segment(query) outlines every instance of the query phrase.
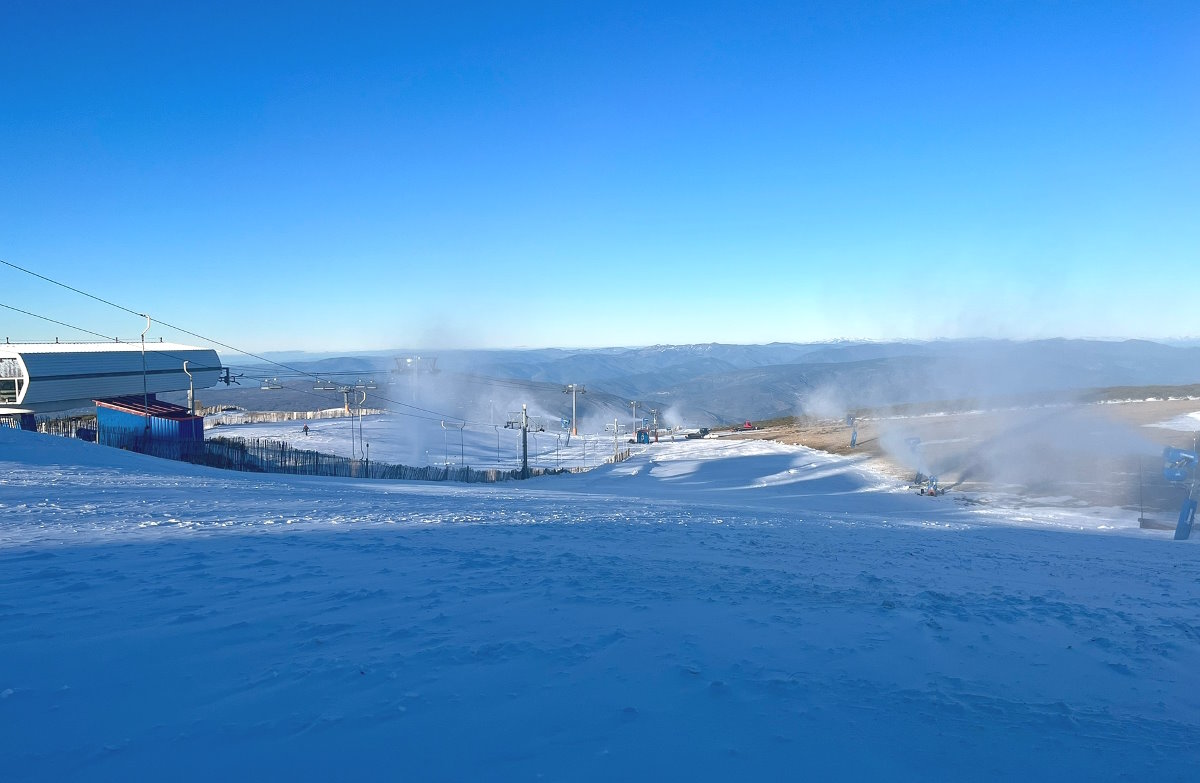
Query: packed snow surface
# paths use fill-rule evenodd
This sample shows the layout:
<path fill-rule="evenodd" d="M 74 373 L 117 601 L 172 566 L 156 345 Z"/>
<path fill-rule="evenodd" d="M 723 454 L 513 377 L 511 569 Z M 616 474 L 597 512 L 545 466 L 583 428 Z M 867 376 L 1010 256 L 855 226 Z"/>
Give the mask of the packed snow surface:
<path fill-rule="evenodd" d="M 1200 635 L 1195 595 L 1200 575 L 1195 544 L 1138 528 L 1120 509 L 1016 509 L 916 495 L 851 460 L 764 442 L 693 441 L 654 445 L 623 463 L 582 474 L 487 486 L 356 481 L 239 474 L 182 465 L 47 436 L 0 429 L 0 729 L 4 780 L 103 779 L 661 780 L 666 779 L 1191 779 L 1200 761 Z"/>
<path fill-rule="evenodd" d="M 1186 432 L 1200 432 L 1200 411 L 1178 416 L 1168 420 L 1151 425 L 1152 426 Z"/>

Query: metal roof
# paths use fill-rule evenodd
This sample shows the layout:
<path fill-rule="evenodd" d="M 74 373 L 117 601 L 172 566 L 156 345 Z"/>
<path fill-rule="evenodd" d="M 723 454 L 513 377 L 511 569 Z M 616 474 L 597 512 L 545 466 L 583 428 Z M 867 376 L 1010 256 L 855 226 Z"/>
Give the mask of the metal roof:
<path fill-rule="evenodd" d="M 219 382 L 222 368 L 219 356 L 211 349 L 164 342 L 147 342 L 143 354 L 142 343 L 110 342 L 0 343 L 0 358 L 5 378 L 0 384 L 0 413 L 40 413 L 86 406 L 91 400 L 116 398 L 124 396 L 208 388 Z"/>
<path fill-rule="evenodd" d="M 144 406 L 144 398 L 139 395 L 130 395 L 121 397 L 99 400 L 95 400 L 95 405 L 138 415 L 148 415 L 158 418 L 176 420 L 194 418 L 203 418 L 191 414 L 187 408 L 157 400 L 151 395 L 148 406 Z"/>
<path fill-rule="evenodd" d="M 89 353 L 142 352 L 142 342 L 114 342 L 67 342 L 45 343 L 0 343 L 0 354 L 45 354 L 68 353 Z M 154 351 L 187 351 L 206 350 L 199 347 L 169 342 L 148 342 L 144 346 L 148 353 Z"/>

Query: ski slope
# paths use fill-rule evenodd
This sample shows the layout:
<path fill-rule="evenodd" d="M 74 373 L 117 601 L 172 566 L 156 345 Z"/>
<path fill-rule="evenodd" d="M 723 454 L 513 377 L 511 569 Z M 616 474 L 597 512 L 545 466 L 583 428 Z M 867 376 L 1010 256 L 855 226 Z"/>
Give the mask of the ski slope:
<path fill-rule="evenodd" d="M 913 495 L 855 461 L 760 441 L 697 441 L 657 445 L 623 463 L 582 474 L 487 486 L 380 482 L 239 474 L 172 463 L 59 438 L 0 429 L 0 723 L 6 780 L 171 778 L 479 780 L 844 779 L 1183 779 L 1200 764 L 1200 631 L 1192 595 L 1200 578 L 1194 543 L 1139 529 L 1119 510 L 1014 509 Z"/>
<path fill-rule="evenodd" d="M 372 460 L 416 466 L 441 465 L 512 469 L 521 465 L 520 430 L 497 425 L 464 425 L 461 430 L 456 423 L 385 414 L 351 418 L 302 420 L 267 423 L 238 424 L 207 428 L 206 437 L 261 438 L 288 442 L 295 447 L 344 456 L 369 456 Z M 593 467 L 602 463 L 616 451 L 630 448 L 629 437 L 625 429 L 616 439 L 611 432 L 583 432 L 572 438 L 564 429 L 554 429 L 540 432 L 530 431 L 528 438 L 529 462 L 533 467 Z M 302 431 L 305 425 L 309 427 L 308 435 Z"/>

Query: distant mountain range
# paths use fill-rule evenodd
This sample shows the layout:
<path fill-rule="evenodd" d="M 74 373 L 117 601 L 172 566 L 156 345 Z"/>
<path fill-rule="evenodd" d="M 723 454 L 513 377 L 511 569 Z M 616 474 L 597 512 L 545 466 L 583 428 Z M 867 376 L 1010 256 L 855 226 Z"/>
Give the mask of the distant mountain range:
<path fill-rule="evenodd" d="M 550 420 L 570 415 L 570 399 L 561 392 L 564 384 L 586 385 L 588 393 L 580 399 L 580 418 L 630 420 L 632 400 L 638 401 L 640 412 L 655 407 L 669 422 L 696 426 L 796 414 L 840 416 L 849 410 L 886 405 L 1069 392 L 1116 386 L 1179 385 L 1200 383 L 1200 345 L 1166 344 L 1142 340 L 1111 341 L 1054 339 L 1037 341 L 957 340 L 922 342 L 872 342 L 662 345 L 634 348 L 499 350 L 452 350 L 436 353 L 439 373 L 414 377 L 394 374 L 395 357 L 430 355 L 428 351 L 401 350 L 340 357 L 278 360 L 296 370 L 352 385 L 356 380 L 373 378 L 379 388 L 368 392 L 368 406 L 391 400 L 401 411 L 420 415 L 457 417 L 486 422 L 499 421 L 523 402 Z M 246 374 L 241 388 L 206 390 L 200 397 L 211 404 L 235 404 L 251 408 L 314 408 L 341 404 L 342 394 L 314 391 L 312 379 L 277 366 L 224 360 Z M 286 389 L 265 391 L 258 388 L 263 377 L 278 377 Z"/>

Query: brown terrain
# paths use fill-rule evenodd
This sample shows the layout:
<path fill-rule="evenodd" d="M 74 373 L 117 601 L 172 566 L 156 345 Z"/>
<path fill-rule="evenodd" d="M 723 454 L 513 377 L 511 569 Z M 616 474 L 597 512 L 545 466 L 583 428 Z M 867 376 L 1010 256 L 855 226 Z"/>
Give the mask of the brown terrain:
<path fill-rule="evenodd" d="M 857 419 L 857 447 L 850 448 L 852 428 L 843 420 L 802 420 L 726 437 L 770 439 L 845 455 L 866 455 L 869 463 L 901 480 L 916 484 L 917 474 L 937 476 L 940 486 L 953 492 L 1002 493 L 1040 504 L 1118 506 L 1133 510 L 1146 509 L 1148 516 L 1162 517 L 1178 506 L 1185 490 L 1162 479 L 1162 448 L 1167 445 L 1193 449 L 1195 434 L 1150 425 L 1200 411 L 1200 399 L 1081 404 L 903 416 L 865 414 Z"/>

